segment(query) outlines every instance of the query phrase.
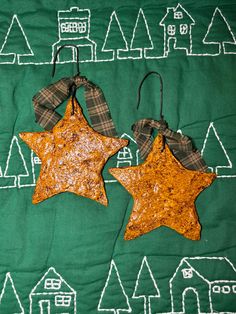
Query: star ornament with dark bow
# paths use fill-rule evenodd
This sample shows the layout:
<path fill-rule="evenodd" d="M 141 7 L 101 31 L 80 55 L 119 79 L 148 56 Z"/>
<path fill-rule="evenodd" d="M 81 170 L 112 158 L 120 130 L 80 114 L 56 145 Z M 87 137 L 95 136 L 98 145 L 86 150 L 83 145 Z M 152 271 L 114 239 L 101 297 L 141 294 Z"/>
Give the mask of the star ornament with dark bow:
<path fill-rule="evenodd" d="M 102 135 L 91 128 L 82 113 L 82 111 L 77 101 L 70 98 L 67 105 L 64 117 L 55 125 L 51 131 L 39 132 L 28 132 L 20 133 L 21 138 L 38 156 L 42 162 L 40 172 L 32 199 L 32 203 L 35 204 L 47 199 L 57 194 L 64 192 L 71 192 L 81 196 L 89 198 L 98 202 L 106 206 L 108 203 L 104 186 L 104 183 L 101 172 L 105 164 L 109 158 L 122 148 L 128 144 L 127 140 Z"/>
<path fill-rule="evenodd" d="M 215 173 L 208 173 L 187 169 L 174 157 L 167 144 L 163 147 L 163 135 L 158 135 L 155 140 L 151 151 L 142 165 L 109 169 L 110 173 L 122 184 L 133 197 L 134 203 L 131 215 L 125 231 L 125 240 L 130 240 L 149 232 L 161 226 L 169 227 L 185 237 L 192 240 L 199 240 L 201 228 L 196 211 L 195 204 L 195 200 L 202 191 L 211 184 L 216 177 Z"/>

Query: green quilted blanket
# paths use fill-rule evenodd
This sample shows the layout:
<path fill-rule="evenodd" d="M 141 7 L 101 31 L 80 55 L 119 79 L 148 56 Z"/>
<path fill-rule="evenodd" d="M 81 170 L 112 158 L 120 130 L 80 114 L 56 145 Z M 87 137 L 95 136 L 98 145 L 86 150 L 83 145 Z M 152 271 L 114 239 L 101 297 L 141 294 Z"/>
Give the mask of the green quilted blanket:
<path fill-rule="evenodd" d="M 235 125 L 236 113 L 236 0 L 180 1 L 134 0 L 94 1 L 56 0 L 2 0 L 0 8 L 0 73 L 1 77 L 0 104 L 0 314 L 64 314 L 127 313 L 142 314 L 171 313 L 236 313 L 236 129 Z M 32 97 L 42 88 L 64 77 L 75 75 L 76 51 L 74 47 L 65 48 L 60 52 L 55 77 L 51 77 L 53 55 L 62 44 L 71 44 L 79 46 L 80 72 L 103 90 L 119 137 L 130 140 L 128 147 L 120 151 L 109 160 L 103 172 L 109 205 L 105 207 L 92 200 L 69 193 L 62 193 L 36 205 L 32 205 L 32 196 L 42 162 L 19 137 L 20 132 L 44 131 L 35 121 Z M 131 128 L 133 123 L 142 118 L 159 119 L 160 101 L 159 82 L 156 77 L 149 77 L 143 86 L 140 106 L 137 111 L 137 96 L 139 84 L 148 71 L 157 71 L 162 75 L 164 87 L 163 94 L 163 113 L 171 129 L 189 136 L 203 156 L 209 168 L 217 174 L 217 178 L 212 185 L 201 193 L 195 202 L 202 229 L 200 241 L 188 240 L 170 228 L 162 227 L 131 241 L 124 241 L 124 233 L 133 205 L 132 196 L 107 172 L 110 167 L 134 166 L 142 162 Z M 90 122 L 81 88 L 76 94 L 86 117 Z M 64 114 L 66 102 L 56 109 L 60 114 Z"/>

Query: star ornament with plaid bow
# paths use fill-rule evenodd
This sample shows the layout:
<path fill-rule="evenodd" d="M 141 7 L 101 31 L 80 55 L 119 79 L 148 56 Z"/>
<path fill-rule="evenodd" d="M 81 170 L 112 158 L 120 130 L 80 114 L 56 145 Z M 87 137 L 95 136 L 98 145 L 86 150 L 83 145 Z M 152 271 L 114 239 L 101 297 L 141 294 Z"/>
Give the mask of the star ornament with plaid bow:
<path fill-rule="evenodd" d="M 103 168 L 109 157 L 113 155 L 122 148 L 128 144 L 128 140 L 105 136 L 97 132 L 89 126 L 76 99 L 72 103 L 72 98 L 70 98 L 67 105 L 64 117 L 55 125 L 51 131 L 39 132 L 28 132 L 20 133 L 21 138 L 38 156 L 42 162 L 40 173 L 36 185 L 32 200 L 33 204 L 38 203 L 55 195 L 64 192 L 71 192 L 94 200 L 104 205 L 108 204 L 104 186 L 104 182 L 101 173 Z"/>
<path fill-rule="evenodd" d="M 160 133 L 155 140 L 151 151 L 142 165 L 109 169 L 110 173 L 122 184 L 133 197 L 134 203 L 131 215 L 124 236 L 125 240 L 130 240 L 149 232 L 161 226 L 166 226 L 173 229 L 187 238 L 193 240 L 199 240 L 201 228 L 196 211 L 195 204 L 195 200 L 200 193 L 213 182 L 216 177 L 215 173 L 209 173 L 187 169 L 174 157 L 167 144 L 163 147 L 163 137 Z"/>

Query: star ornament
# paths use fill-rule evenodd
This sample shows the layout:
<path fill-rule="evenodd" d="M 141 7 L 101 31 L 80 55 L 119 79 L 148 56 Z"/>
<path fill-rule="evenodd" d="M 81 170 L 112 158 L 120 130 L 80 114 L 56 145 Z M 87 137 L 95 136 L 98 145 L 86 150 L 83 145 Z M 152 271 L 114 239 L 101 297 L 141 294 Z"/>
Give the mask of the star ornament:
<path fill-rule="evenodd" d="M 216 177 L 215 173 L 206 173 L 194 170 L 187 170 L 173 155 L 166 143 L 163 151 L 163 140 L 162 135 L 158 135 L 155 140 L 151 151 L 143 164 L 136 166 L 109 169 L 110 173 L 122 184 L 133 197 L 134 204 L 130 218 L 125 231 L 125 240 L 131 240 L 161 226 L 166 226 L 172 228 L 185 237 L 192 240 L 200 240 L 200 235 L 201 227 L 199 223 L 194 202 L 198 195 L 207 187 L 211 184 Z"/>
<path fill-rule="evenodd" d="M 63 119 L 58 122 L 51 131 L 39 132 L 30 132 L 20 133 L 21 138 L 38 156 L 42 162 L 41 168 L 32 199 L 32 203 L 35 204 L 47 199 L 57 194 L 64 192 L 71 192 L 94 200 L 106 206 L 108 203 L 104 186 L 104 182 L 101 173 L 106 161 L 120 149 L 128 144 L 127 140 L 104 136 L 92 129 L 89 125 L 82 113 L 82 111 L 76 99 L 74 99 L 74 111 L 72 115 L 72 98 L 70 98 L 66 107 L 66 111 Z"/>

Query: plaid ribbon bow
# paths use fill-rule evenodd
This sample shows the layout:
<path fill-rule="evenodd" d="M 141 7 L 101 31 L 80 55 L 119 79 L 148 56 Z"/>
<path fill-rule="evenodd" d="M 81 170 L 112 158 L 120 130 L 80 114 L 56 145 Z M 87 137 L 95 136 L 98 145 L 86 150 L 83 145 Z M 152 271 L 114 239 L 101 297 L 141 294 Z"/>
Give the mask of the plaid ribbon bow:
<path fill-rule="evenodd" d="M 91 121 L 93 128 L 98 132 L 104 135 L 109 136 L 116 136 L 117 134 L 110 112 L 102 91 L 98 86 L 89 81 L 84 77 L 77 75 L 76 76 L 63 78 L 56 82 L 47 86 L 39 91 L 33 98 L 33 102 L 35 113 L 36 121 L 46 130 L 51 130 L 56 123 L 61 119 L 61 115 L 54 110 L 66 99 L 70 96 L 71 92 L 71 88 L 74 84 L 78 88 L 81 86 L 83 86 L 85 90 L 85 98 L 88 111 Z"/>
<path fill-rule="evenodd" d="M 173 131 L 167 128 L 167 124 L 164 120 L 158 121 L 150 119 L 142 119 L 135 123 L 132 127 L 134 136 L 140 151 L 140 154 L 143 159 L 145 159 L 151 150 L 153 140 L 151 136 L 152 132 L 154 128 L 161 132 L 165 137 L 166 141 L 174 156 L 180 161 L 182 165 L 188 169 L 201 171 L 206 173 L 207 169 L 207 166 L 202 158 L 201 154 L 196 150 L 193 147 L 191 140 L 186 136 L 179 133 Z"/>

